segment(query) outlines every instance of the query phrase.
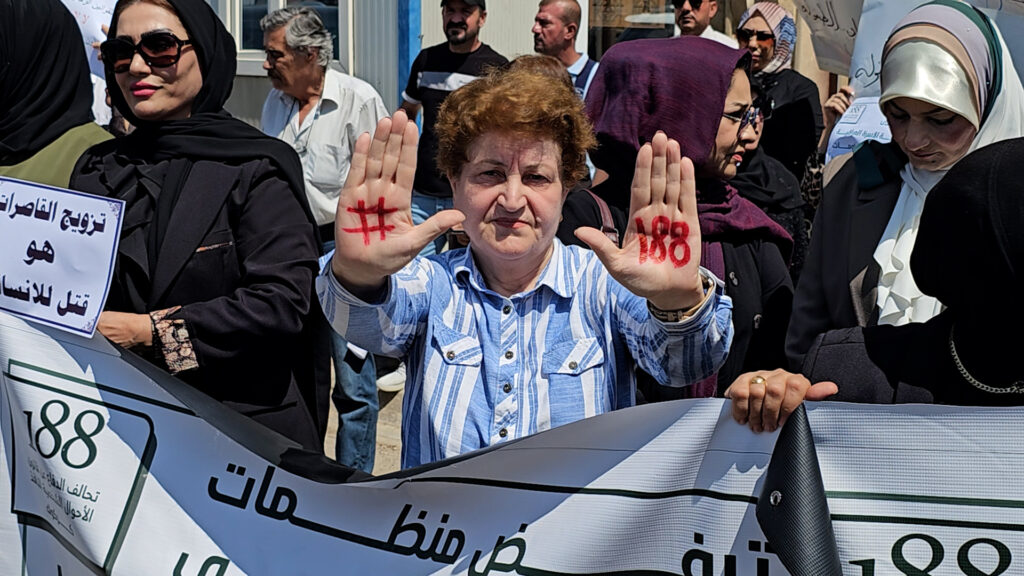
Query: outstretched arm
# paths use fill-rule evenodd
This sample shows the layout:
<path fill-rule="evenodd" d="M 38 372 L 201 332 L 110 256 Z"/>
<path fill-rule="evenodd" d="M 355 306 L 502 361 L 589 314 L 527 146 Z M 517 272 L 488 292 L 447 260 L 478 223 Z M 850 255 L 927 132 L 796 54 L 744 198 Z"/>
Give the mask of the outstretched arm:
<path fill-rule="evenodd" d="M 331 262 L 332 272 L 341 284 L 356 296 L 370 300 L 384 289 L 387 278 L 411 262 L 424 246 L 446 230 L 462 221 L 465 217 L 458 210 L 446 210 L 438 213 L 419 225 L 414 225 L 411 214 L 411 197 L 416 166 L 418 135 L 416 125 L 408 119 L 404 111 L 399 110 L 390 118 L 380 119 L 372 139 L 366 134 L 361 135 L 356 143 L 348 176 L 339 198 L 335 221 L 336 250 Z"/>

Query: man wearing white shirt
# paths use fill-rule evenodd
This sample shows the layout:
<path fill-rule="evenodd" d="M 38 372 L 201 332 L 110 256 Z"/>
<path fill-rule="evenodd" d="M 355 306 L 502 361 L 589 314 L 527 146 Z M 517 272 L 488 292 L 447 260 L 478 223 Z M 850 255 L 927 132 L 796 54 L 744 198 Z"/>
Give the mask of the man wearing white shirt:
<path fill-rule="evenodd" d="M 324 252 L 334 248 L 334 220 L 339 194 L 348 174 L 351 157 L 357 138 L 364 132 L 373 132 L 379 119 L 388 115 L 382 100 L 372 85 L 330 67 L 333 51 L 332 37 L 317 14 L 312 8 L 290 7 L 273 12 L 261 20 L 266 58 L 263 65 L 273 85 L 263 107 L 261 125 L 263 132 L 292 144 L 302 161 L 307 199 L 324 241 Z M 374 356 L 350 351 L 345 340 L 332 330 L 332 344 L 336 378 L 333 399 L 340 416 L 335 458 L 342 464 L 369 472 L 373 469 L 378 408 Z"/>
<path fill-rule="evenodd" d="M 534 37 L 534 48 L 535 52 L 557 58 L 567 69 L 577 93 L 581 98 L 585 96 L 598 67 L 597 61 L 591 60 L 588 55 L 576 52 L 575 46 L 581 23 L 581 8 L 576 0 L 541 0 L 532 30 Z"/>
<path fill-rule="evenodd" d="M 739 48 L 737 41 L 732 37 L 714 30 L 710 25 L 711 20 L 717 12 L 717 0 L 673 0 L 674 11 L 676 24 L 682 35 L 698 36 L 716 41 L 732 48 Z"/>

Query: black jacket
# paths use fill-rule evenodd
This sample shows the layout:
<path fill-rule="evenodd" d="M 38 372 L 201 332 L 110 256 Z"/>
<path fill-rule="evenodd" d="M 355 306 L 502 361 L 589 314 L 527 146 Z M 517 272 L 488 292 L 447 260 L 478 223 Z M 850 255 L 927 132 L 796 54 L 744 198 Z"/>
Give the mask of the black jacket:
<path fill-rule="evenodd" d="M 799 181 L 802 177 L 807 158 L 815 152 L 824 124 L 818 89 L 814 82 L 791 69 L 783 69 L 773 74 L 756 77 L 754 81 L 758 86 L 760 93 L 770 97 L 774 104 L 772 115 L 765 121 L 760 146 L 769 155 L 779 160 Z"/>
<path fill-rule="evenodd" d="M 899 173 L 906 160 L 895 144 L 882 144 L 871 141 L 858 148 L 825 186 L 812 229 L 810 248 L 794 295 L 792 315 L 786 337 L 786 352 L 793 370 L 798 370 L 802 364 L 804 355 L 819 334 L 833 329 L 872 325 L 877 322 L 876 291 L 880 269 L 873 259 L 873 254 L 890 218 L 902 185 Z"/>
<path fill-rule="evenodd" d="M 147 231 L 158 219 L 150 212 L 133 208 L 146 201 L 144 171 L 161 167 L 131 164 L 115 152 L 117 140 L 93 148 L 78 162 L 71 184 L 87 192 L 128 198 L 116 266 L 106 310 L 141 313 L 181 306 L 169 319 L 183 319 L 200 367 L 175 375 L 218 400 L 310 448 L 322 447 L 329 388 L 329 354 L 322 352 L 328 344 L 325 321 L 313 294 L 319 247 L 307 213 L 277 168 L 265 158 L 230 164 L 216 161 L 194 161 L 171 211 L 162 243 L 154 260 L 148 256 Z M 80 176 L 97 172 L 104 185 L 91 189 L 84 183 L 98 181 Z M 143 304 L 128 295 L 139 286 L 146 287 Z"/>
<path fill-rule="evenodd" d="M 727 295 L 732 299 L 734 336 L 726 362 L 718 373 L 718 396 L 742 373 L 753 370 L 783 366 L 785 362 L 784 345 L 786 327 L 792 307 L 793 289 L 788 269 L 777 245 L 762 239 L 738 244 L 722 242 L 726 274 L 724 281 Z"/>
<path fill-rule="evenodd" d="M 948 345 L 952 321 L 949 312 L 939 315 L 926 322 L 897 326 L 879 325 L 863 328 L 858 327 L 831 331 L 818 337 L 806 356 L 802 372 L 811 382 L 834 381 L 840 391 L 828 400 L 883 404 L 910 403 L 929 403 L 953 405 L 1003 406 L 1020 405 L 1024 400 L 1022 394 L 992 394 L 973 387 L 961 377 L 952 359 Z"/>

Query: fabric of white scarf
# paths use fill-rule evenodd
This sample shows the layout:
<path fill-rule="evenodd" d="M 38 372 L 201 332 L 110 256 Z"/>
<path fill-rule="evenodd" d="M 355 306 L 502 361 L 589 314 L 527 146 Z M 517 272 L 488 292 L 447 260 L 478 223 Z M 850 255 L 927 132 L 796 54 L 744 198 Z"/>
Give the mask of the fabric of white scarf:
<path fill-rule="evenodd" d="M 917 286 L 911 273 L 910 259 L 927 193 L 945 175 L 946 171 L 929 171 L 913 168 L 908 162 L 901 172 L 903 184 L 891 217 L 874 254 L 874 260 L 881 266 L 877 294 L 877 304 L 879 308 L 878 324 L 900 325 L 912 322 L 924 322 L 941 312 L 944 307 L 937 299 L 923 294 Z"/>

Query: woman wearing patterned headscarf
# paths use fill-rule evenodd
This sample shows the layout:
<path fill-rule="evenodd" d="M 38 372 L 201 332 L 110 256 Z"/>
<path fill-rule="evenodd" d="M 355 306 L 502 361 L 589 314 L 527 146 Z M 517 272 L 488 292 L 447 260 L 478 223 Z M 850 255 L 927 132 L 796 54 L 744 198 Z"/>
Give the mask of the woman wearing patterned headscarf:
<path fill-rule="evenodd" d="M 760 146 L 770 156 L 779 160 L 799 180 L 802 176 L 806 160 L 814 151 L 824 126 L 817 85 L 791 68 L 796 36 L 795 20 L 785 9 L 773 2 L 756 2 L 741 17 L 735 33 L 740 46 L 750 51 L 752 57 L 751 68 L 755 87 L 761 96 L 761 107 L 772 112 L 765 120 Z"/>
<path fill-rule="evenodd" d="M 972 151 L 995 142 L 1024 135 L 1024 90 L 996 25 L 970 5 L 950 0 L 937 0 L 913 10 L 896 27 L 886 43 L 882 58 L 880 105 L 890 125 L 894 142 L 884 145 L 870 140 L 852 153 L 834 161 L 815 220 L 809 255 L 796 294 L 786 347 L 793 368 L 801 366 L 805 354 L 817 335 L 832 329 L 879 324 L 898 325 L 929 320 L 943 310 L 943 302 L 921 291 L 911 274 L 909 263 L 927 194 L 955 163 Z M 949 282 L 969 282 L 963 277 L 952 277 Z"/>

